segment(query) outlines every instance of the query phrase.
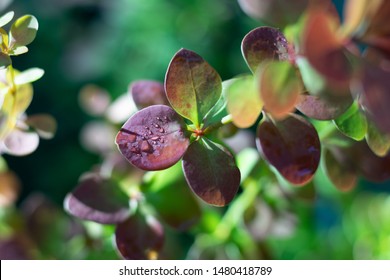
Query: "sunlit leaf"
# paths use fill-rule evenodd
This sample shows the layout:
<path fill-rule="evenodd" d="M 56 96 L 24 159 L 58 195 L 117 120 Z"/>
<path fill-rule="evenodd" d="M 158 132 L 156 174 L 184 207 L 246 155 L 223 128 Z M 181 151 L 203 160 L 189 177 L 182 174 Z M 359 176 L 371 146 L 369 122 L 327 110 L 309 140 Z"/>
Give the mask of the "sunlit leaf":
<path fill-rule="evenodd" d="M 35 151 L 39 144 L 39 137 L 37 133 L 33 132 L 28 132 L 16 129 L 11 131 L 9 135 L 5 138 L 4 143 L 6 149 L 6 153 L 11 154 L 17 156 L 22 156 L 27 155 Z"/>
<path fill-rule="evenodd" d="M 25 46 L 18 46 L 8 52 L 10 53 L 8 54 L 12 55 L 17 56 L 28 52 L 29 49 Z"/>
<path fill-rule="evenodd" d="M 212 124 L 220 122 L 223 118 L 224 117 L 228 115 L 227 106 L 227 98 L 226 98 L 228 87 L 232 84 L 235 79 L 235 78 L 227 80 L 226 80 L 222 82 L 222 93 L 218 101 L 206 115 L 203 120 L 205 126 L 208 126 Z"/>
<path fill-rule="evenodd" d="M 261 69 L 259 73 L 260 93 L 261 99 L 263 100 L 266 111 L 270 113 L 277 118 L 282 118 L 295 110 L 295 105 L 301 92 L 303 91 L 301 81 L 297 75 L 295 67 L 286 61 L 276 61 L 265 64 Z"/>
<path fill-rule="evenodd" d="M 370 148 L 377 156 L 382 157 L 388 154 L 388 153 L 390 149 L 390 135 L 382 132 L 378 130 L 378 129 L 374 123 L 370 121 L 368 121 L 368 127 L 367 131 L 366 138 L 367 143 Z"/>
<path fill-rule="evenodd" d="M 313 68 L 305 57 L 298 57 L 296 60 L 297 68 L 298 66 L 302 79 L 302 80 L 307 91 L 312 95 L 319 95 L 324 89 L 326 85 L 326 82 L 322 76 Z"/>
<path fill-rule="evenodd" d="M 270 59 L 281 60 L 288 60 L 288 46 L 286 38 L 284 36 L 278 29 L 270 27 L 260 27 L 251 31 L 244 37 L 241 45 L 242 53 L 245 59 L 247 64 L 253 73 L 255 73 L 260 63 Z"/>
<path fill-rule="evenodd" d="M 106 111 L 111 102 L 111 98 L 108 92 L 104 89 L 96 85 L 88 84 L 81 89 L 79 95 L 79 101 L 82 108 L 88 113 L 94 116 L 99 116 L 103 115 Z"/>
<path fill-rule="evenodd" d="M 44 74 L 44 70 L 39 68 L 32 68 L 19 73 L 15 78 L 15 84 L 18 85 L 24 84 L 31 83 L 40 79 Z"/>
<path fill-rule="evenodd" d="M 320 96 L 316 96 L 305 94 L 301 94 L 295 107 L 302 113 L 311 118 L 319 120 L 331 120 L 336 118 L 342 115 L 352 105 L 353 101 L 351 96 L 342 97 L 338 98 L 325 98 Z"/>
<path fill-rule="evenodd" d="M 367 131 L 367 122 L 366 118 L 362 112 L 361 113 L 357 103 L 354 103 L 346 112 L 336 119 L 334 121 L 337 127 L 342 133 L 351 138 L 358 141 L 362 140 L 365 136 Z"/>
<path fill-rule="evenodd" d="M 159 170 L 168 168 L 177 162 L 182 156 L 187 149 L 189 141 L 185 134 L 186 129 L 182 118 L 171 108 L 165 105 L 153 105 L 141 110 L 132 116 L 122 127 L 116 138 L 116 142 L 121 153 L 125 156 L 128 161 L 139 168 L 146 170 Z"/>
<path fill-rule="evenodd" d="M 203 138 L 199 141 L 193 142 L 189 147 L 183 158 L 183 168 L 186 179 L 193 192 L 197 195 L 204 201 L 209 204 L 217 206 L 225 206 L 233 199 L 240 185 L 240 172 L 235 163 L 234 159 L 224 147 L 205 138 Z"/>
<path fill-rule="evenodd" d="M 351 165 L 349 165 L 347 161 L 343 158 L 344 156 L 341 150 L 338 149 L 333 151 L 329 150 L 326 150 L 324 156 L 325 166 L 325 172 L 331 181 L 339 190 L 344 191 L 348 191 L 352 189 L 356 186 L 357 180 L 357 173 Z"/>
<path fill-rule="evenodd" d="M 150 185 L 147 186 L 144 192 L 146 199 L 154 208 L 160 217 L 169 225 L 178 230 L 186 230 L 197 222 L 198 222 L 201 216 L 201 210 L 193 194 L 188 187 L 184 178 L 181 165 L 179 163 L 166 170 L 156 172 Z"/>
<path fill-rule="evenodd" d="M 20 182 L 17 176 L 11 171 L 7 171 L 5 172 L 1 172 L 0 175 L 0 208 L 4 208 L 10 206 L 15 203 L 15 202 L 18 197 L 20 190 Z"/>
<path fill-rule="evenodd" d="M 151 216 L 145 217 L 137 213 L 128 218 L 127 220 L 117 225 L 115 236 L 116 245 L 120 254 L 126 259 L 136 260 L 149 259 L 155 259 L 162 247 L 164 242 L 164 232 L 163 228 L 159 222 Z"/>
<path fill-rule="evenodd" d="M 30 44 L 35 38 L 38 28 L 38 22 L 36 18 L 34 16 L 30 15 L 25 15 L 16 20 L 13 24 L 10 31 L 11 39 L 11 43 L 10 41 L 11 46 L 13 45 L 20 46 L 24 46 Z"/>
<path fill-rule="evenodd" d="M 13 18 L 14 16 L 14 12 L 12 11 L 9 12 L 0 17 L 0 27 L 2 27 L 9 23 Z"/>
<path fill-rule="evenodd" d="M 132 96 L 135 103 L 138 109 L 142 109 L 149 106 L 154 105 L 170 105 L 166 97 L 164 86 L 162 83 L 156 81 L 150 80 L 139 80 L 131 83 L 129 87 L 129 91 Z"/>
<path fill-rule="evenodd" d="M 175 55 L 171 61 L 166 74 L 165 83 L 166 93 L 169 101 L 176 112 L 193 122 L 198 127 L 202 120 L 219 99 L 221 95 L 222 87 L 222 82 L 218 73 L 201 57 L 197 54 L 191 51 L 184 49 L 180 49 Z"/>
<path fill-rule="evenodd" d="M 55 120 L 52 116 L 45 114 L 38 114 L 30 116 L 26 119 L 26 124 L 33 128 L 38 134 L 41 138 L 48 139 L 49 139 L 53 138 L 56 132 L 57 128 L 57 124 Z"/>
<path fill-rule="evenodd" d="M 245 128 L 249 127 L 255 123 L 262 109 L 263 105 L 258 93 L 258 89 L 255 81 L 252 75 L 248 76 L 244 76 L 236 79 L 231 83 L 227 89 L 227 108 L 228 112 L 232 115 L 233 122 L 236 126 L 241 128 Z"/>
<path fill-rule="evenodd" d="M 0 51 L 0 68 L 4 68 L 10 65 L 12 62 L 9 56 L 9 55 L 6 54 Z"/>
<path fill-rule="evenodd" d="M 280 121 L 272 121 L 268 119 L 264 120 L 259 126 L 257 131 L 258 139 L 257 145 L 259 150 L 268 162 L 274 166 L 281 174 L 286 179 L 290 182 L 297 185 L 303 185 L 311 180 L 318 166 L 320 158 L 321 150 L 319 138 L 317 132 L 313 126 L 302 117 L 292 114 L 290 116 Z"/>
<path fill-rule="evenodd" d="M 117 98 L 108 108 L 106 111 L 105 115 L 111 123 L 120 124 L 124 122 L 133 114 L 137 111 L 138 111 L 134 103 L 129 97 L 127 94 L 123 94 Z"/>
<path fill-rule="evenodd" d="M 95 175 L 91 175 L 82 180 L 76 188 L 65 197 L 64 207 L 69 214 L 85 220 L 89 220 L 104 224 L 115 224 L 124 221 L 129 215 L 129 198 L 120 190 L 119 186 L 113 183 L 112 181 L 103 179 Z"/>

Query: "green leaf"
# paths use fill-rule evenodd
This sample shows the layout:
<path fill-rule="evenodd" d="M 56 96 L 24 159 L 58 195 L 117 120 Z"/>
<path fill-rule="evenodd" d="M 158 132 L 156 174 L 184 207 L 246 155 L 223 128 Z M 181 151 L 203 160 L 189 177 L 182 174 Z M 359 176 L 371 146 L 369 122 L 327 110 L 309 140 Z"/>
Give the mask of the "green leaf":
<path fill-rule="evenodd" d="M 184 49 L 180 49 L 175 55 L 171 61 L 166 74 L 165 83 L 166 94 L 170 103 L 177 113 L 190 120 L 199 128 L 202 120 L 219 99 L 221 95 L 222 87 L 222 82 L 218 73 L 201 57 L 197 54 L 191 51 Z"/>
<path fill-rule="evenodd" d="M 296 73 L 296 68 L 287 61 L 272 61 L 259 68 L 260 95 L 263 101 L 266 111 L 271 113 L 275 118 L 282 118 L 295 110 L 295 105 L 302 90 L 302 85 L 300 80 Z"/>
<path fill-rule="evenodd" d="M 324 89 L 325 85 L 326 84 L 324 79 L 311 65 L 306 58 L 303 57 L 299 57 L 296 59 L 296 63 L 300 71 L 301 77 L 306 89 L 310 94 L 317 95 Z"/>
<path fill-rule="evenodd" d="M 355 102 L 345 113 L 333 121 L 337 127 L 342 133 L 351 138 L 358 141 L 362 140 L 365 136 L 367 131 L 367 121 L 365 116 L 361 111 L 360 113 L 359 105 Z"/>
<path fill-rule="evenodd" d="M 36 18 L 34 16 L 30 15 L 25 15 L 16 20 L 12 26 L 10 32 L 10 37 L 12 38 L 10 44 L 11 49 L 15 46 L 24 46 L 29 44 L 35 39 L 38 28 L 38 22 Z"/>
<path fill-rule="evenodd" d="M 0 17 L 0 27 L 2 27 L 9 23 L 13 18 L 14 17 L 14 13 L 15 12 L 11 11 L 9 12 L 4 15 Z"/>
<path fill-rule="evenodd" d="M 246 75 L 248 76 L 243 76 L 234 80 L 227 89 L 227 108 L 228 112 L 232 115 L 233 122 L 237 127 L 242 128 L 246 128 L 252 126 L 256 121 L 262 109 L 263 104 L 258 93 L 258 89 L 255 81 L 252 75 Z"/>
<path fill-rule="evenodd" d="M 8 54 L 2 53 L 0 50 L 0 69 L 8 67 L 12 62 Z"/>
<path fill-rule="evenodd" d="M 216 206 L 224 206 L 231 202 L 238 190 L 240 183 L 240 172 L 236 165 L 233 157 L 224 147 L 205 138 L 203 138 L 199 141 L 193 142 L 188 148 L 183 158 L 183 170 L 188 184 L 196 195 L 200 197 L 204 201 L 209 204 Z"/>
<path fill-rule="evenodd" d="M 15 83 L 16 85 L 20 85 L 24 84 L 31 83 L 40 79 L 44 74 L 44 70 L 39 68 L 32 68 L 22 72 L 15 77 Z"/>
<path fill-rule="evenodd" d="M 382 157 L 386 156 L 388 153 L 390 149 L 390 135 L 384 133 L 380 131 L 377 127 L 372 121 L 368 121 L 368 127 L 367 131 L 366 138 L 367 143 L 370 148 L 377 156 Z"/>

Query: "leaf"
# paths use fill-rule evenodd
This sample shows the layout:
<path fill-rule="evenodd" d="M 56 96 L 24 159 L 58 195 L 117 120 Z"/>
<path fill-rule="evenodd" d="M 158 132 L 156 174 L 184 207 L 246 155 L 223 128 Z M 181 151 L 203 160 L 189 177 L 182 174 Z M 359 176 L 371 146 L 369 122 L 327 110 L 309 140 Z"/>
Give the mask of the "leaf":
<path fill-rule="evenodd" d="M 248 75 L 236 79 L 231 83 L 227 89 L 227 108 L 228 112 L 232 115 L 233 122 L 237 127 L 241 128 L 245 128 L 249 127 L 255 123 L 261 112 L 263 104 L 259 96 L 257 87 L 254 79 L 252 75 Z"/>
<path fill-rule="evenodd" d="M 355 102 L 346 112 L 336 119 L 334 121 L 335 124 L 340 131 L 345 135 L 357 141 L 364 139 L 367 131 L 367 121 L 365 116 L 360 112 L 359 105 Z"/>
<path fill-rule="evenodd" d="M 191 51 L 184 49 L 180 49 L 175 55 L 171 61 L 166 74 L 165 83 L 166 94 L 169 101 L 177 113 L 190 120 L 198 127 L 203 119 L 210 110 L 217 102 L 221 95 L 222 88 L 220 75 L 204 60 L 197 54 Z"/>
<path fill-rule="evenodd" d="M 337 30 L 339 26 L 338 20 L 327 11 L 316 9 L 312 9 L 308 14 L 306 25 L 303 36 L 303 45 L 302 43 L 303 52 L 312 66 L 330 82 L 333 87 L 340 88 L 347 87 L 350 79 L 351 78 L 352 68 L 343 50 L 343 38 L 337 36 Z"/>
<path fill-rule="evenodd" d="M 49 139 L 53 138 L 56 132 L 57 128 L 57 124 L 55 120 L 52 116 L 45 114 L 38 114 L 30 116 L 26 119 L 26 124 L 33 128 L 38 134 L 41 138 L 45 139 Z"/>
<path fill-rule="evenodd" d="M 259 126 L 257 132 L 257 145 L 258 149 L 268 162 L 276 168 L 286 180 L 293 184 L 299 185 L 303 185 L 311 180 L 318 166 L 320 158 L 321 150 L 319 138 L 317 132 L 313 126 L 302 117 L 291 113 L 288 117 L 282 120 L 273 122 L 266 118 Z"/>
<path fill-rule="evenodd" d="M 324 159 L 325 163 L 324 168 L 325 166 L 325 172 L 329 178 L 336 188 L 342 191 L 349 191 L 355 187 L 357 183 L 357 173 L 352 166 L 348 164 L 343 155 L 342 150 L 338 149 L 336 150 L 325 150 L 325 154 Z"/>
<path fill-rule="evenodd" d="M 120 254 L 126 259 L 136 260 L 149 259 L 154 259 L 163 246 L 164 240 L 164 231 L 162 226 L 157 220 L 150 216 L 144 217 L 137 213 L 128 218 L 127 220 L 117 225 L 115 236 L 116 245 Z"/>
<path fill-rule="evenodd" d="M 165 169 L 175 164 L 183 155 L 189 145 L 189 139 L 185 134 L 186 130 L 184 121 L 173 109 L 165 105 L 153 105 L 141 110 L 132 116 L 122 127 L 116 137 L 116 143 L 120 151 L 130 163 L 141 169 L 148 170 L 158 170 Z"/>
<path fill-rule="evenodd" d="M 5 68 L 9 66 L 12 62 L 9 56 L 9 55 L 6 54 L 0 51 L 0 69 L 3 68 Z"/>
<path fill-rule="evenodd" d="M 16 85 L 20 85 L 24 84 L 31 83 L 40 79 L 44 74 L 44 70 L 39 68 L 32 68 L 22 72 L 15 76 L 15 83 Z"/>
<path fill-rule="evenodd" d="M 367 133 L 365 137 L 368 145 L 373 152 L 375 154 L 380 157 L 382 157 L 386 156 L 389 152 L 390 148 L 390 135 L 380 132 L 374 123 L 370 121 L 368 121 L 368 126 Z"/>
<path fill-rule="evenodd" d="M 14 11 L 11 11 L 7 13 L 0 17 L 0 27 L 2 27 L 9 23 L 13 18 L 14 16 Z"/>
<path fill-rule="evenodd" d="M 82 108 L 89 114 L 93 116 L 102 116 L 107 110 L 111 102 L 111 98 L 108 92 L 104 89 L 96 85 L 92 84 L 89 84 L 82 87 L 79 94 L 79 102 Z"/>
<path fill-rule="evenodd" d="M 38 22 L 36 18 L 34 16 L 30 15 L 25 15 L 16 20 L 13 24 L 10 31 L 11 42 L 10 43 L 11 46 L 15 45 L 18 46 L 25 46 L 29 44 L 35 39 L 38 28 Z"/>
<path fill-rule="evenodd" d="M 115 224 L 124 221 L 130 215 L 129 206 L 129 198 L 120 190 L 119 186 L 112 181 L 104 179 L 96 175 L 89 175 L 88 177 L 84 178 L 74 190 L 66 196 L 64 203 L 65 210 L 70 214 L 81 219 L 88 220 L 103 224 Z"/>
<path fill-rule="evenodd" d="M 35 151 L 39 144 L 39 139 L 38 135 L 34 132 L 28 132 L 16 129 L 12 130 L 4 140 L 5 151 L 6 153 L 17 156 L 24 156 L 29 154 Z"/>
<path fill-rule="evenodd" d="M 231 202 L 238 190 L 240 183 L 240 172 L 235 163 L 233 158 L 224 147 L 205 138 L 202 138 L 201 141 L 194 141 L 189 147 L 183 158 L 183 170 L 188 184 L 195 194 L 207 203 L 216 206 L 224 206 Z"/>
<path fill-rule="evenodd" d="M 297 109 L 308 117 L 319 120 L 332 120 L 340 116 L 347 111 L 348 108 L 352 105 L 353 101 L 352 97 L 350 96 L 335 98 L 325 98 L 321 96 L 316 96 L 305 94 L 299 96 L 296 106 Z"/>
<path fill-rule="evenodd" d="M 15 56 L 17 56 L 28 52 L 28 48 L 25 46 L 18 46 L 9 51 L 9 54 Z"/>
<path fill-rule="evenodd" d="M 302 79 L 302 80 L 307 91 L 312 95 L 319 95 L 323 91 L 326 86 L 326 82 L 322 76 L 313 68 L 305 57 L 297 57 L 296 62 L 298 68 L 300 72 Z"/>
<path fill-rule="evenodd" d="M 241 46 L 242 53 L 247 64 L 253 73 L 255 74 L 260 63 L 270 59 L 277 60 L 288 60 L 289 57 L 288 52 L 288 44 L 286 39 L 282 33 L 278 29 L 270 27 L 260 27 L 251 31 L 243 38 Z"/>
<path fill-rule="evenodd" d="M 170 105 L 167 99 L 165 92 L 164 85 L 159 82 L 151 80 L 140 80 L 132 83 L 129 87 L 129 91 L 132 96 L 135 103 L 138 109 L 142 109 L 152 105 Z"/>
<path fill-rule="evenodd" d="M 146 199 L 154 208 L 160 217 L 169 225 L 177 230 L 183 231 L 188 229 L 193 225 L 199 221 L 202 213 L 200 207 L 193 194 L 189 189 L 184 178 L 181 164 L 177 164 L 166 170 L 156 172 L 153 177 L 152 182 L 145 188 L 144 193 Z"/>
<path fill-rule="evenodd" d="M 274 61 L 262 66 L 259 73 L 260 93 L 261 99 L 263 100 L 266 111 L 272 114 L 276 118 L 283 118 L 291 112 L 295 110 L 295 105 L 302 90 L 302 85 L 300 80 L 296 73 L 296 70 L 293 65 L 286 61 Z"/>
<path fill-rule="evenodd" d="M 91 121 L 84 125 L 81 131 L 80 135 L 81 145 L 89 151 L 100 154 L 105 155 L 112 151 L 115 146 L 114 142 L 111 140 L 116 137 L 117 132 L 115 127 L 108 123 L 100 121 Z"/>
<path fill-rule="evenodd" d="M 12 205 L 15 203 L 19 195 L 21 189 L 20 182 L 17 176 L 11 171 L 0 172 L 0 209 L 3 209 Z"/>

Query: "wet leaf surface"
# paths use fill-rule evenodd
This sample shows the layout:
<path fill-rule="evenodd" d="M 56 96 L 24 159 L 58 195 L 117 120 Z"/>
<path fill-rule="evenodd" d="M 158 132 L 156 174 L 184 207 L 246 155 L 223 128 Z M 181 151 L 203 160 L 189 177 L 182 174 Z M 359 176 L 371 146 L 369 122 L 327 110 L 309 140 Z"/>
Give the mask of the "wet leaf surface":
<path fill-rule="evenodd" d="M 183 158 L 183 169 L 188 184 L 196 195 L 200 197 L 204 201 L 209 204 L 217 206 L 225 206 L 233 199 L 238 190 L 240 183 L 240 172 L 235 163 L 234 159 L 228 151 L 224 147 L 205 138 L 203 138 L 199 141 L 193 142 L 189 147 Z"/>
<path fill-rule="evenodd" d="M 138 109 L 142 109 L 152 105 L 170 105 L 166 97 L 164 86 L 162 83 L 156 81 L 150 80 L 140 80 L 132 83 L 129 87 L 129 91 L 132 96 L 135 103 Z"/>
<path fill-rule="evenodd" d="M 163 105 L 154 105 L 146 108 L 136 113 L 123 125 L 116 138 L 116 142 L 120 151 L 130 163 L 143 170 L 160 170 L 168 168 L 177 162 L 182 156 L 187 149 L 190 140 L 185 136 L 186 127 L 182 118 L 170 107 Z"/>
<path fill-rule="evenodd" d="M 119 188 L 119 186 L 108 180 L 103 179 L 95 175 L 89 175 L 87 178 L 83 179 L 77 187 L 65 198 L 64 207 L 69 213 L 79 218 L 93 221 L 104 224 L 114 224 L 124 221 L 129 215 L 129 199 Z"/>
<path fill-rule="evenodd" d="M 258 148 L 268 162 L 274 166 L 281 174 L 286 179 L 293 184 L 299 185 L 303 185 L 311 180 L 318 166 L 320 158 L 321 150 L 319 138 L 316 130 L 307 120 L 297 115 L 291 114 L 290 116 L 280 121 L 273 122 L 267 118 L 259 125 L 257 133 L 258 138 L 257 143 Z"/>
<path fill-rule="evenodd" d="M 218 73 L 200 56 L 194 52 L 186 49 L 180 49 L 175 55 L 171 61 L 166 74 L 165 83 L 165 88 L 168 100 L 177 113 L 190 120 L 197 126 L 198 126 L 206 115 L 219 99 L 222 91 L 222 82 Z"/>

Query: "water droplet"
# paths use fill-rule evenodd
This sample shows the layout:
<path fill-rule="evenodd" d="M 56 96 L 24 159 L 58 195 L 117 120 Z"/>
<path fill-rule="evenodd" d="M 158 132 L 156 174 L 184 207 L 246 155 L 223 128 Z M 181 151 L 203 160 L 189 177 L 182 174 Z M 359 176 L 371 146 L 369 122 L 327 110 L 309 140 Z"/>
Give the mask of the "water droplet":
<path fill-rule="evenodd" d="M 138 153 L 138 149 L 134 147 L 133 147 L 129 150 L 133 153 Z"/>
<path fill-rule="evenodd" d="M 163 118 L 166 122 L 168 119 L 165 115 Z"/>
<path fill-rule="evenodd" d="M 164 143 L 164 138 L 160 138 L 160 142 L 163 143 Z"/>
<path fill-rule="evenodd" d="M 156 141 L 152 141 L 152 144 L 155 145 L 158 143 Z"/>
<path fill-rule="evenodd" d="M 159 121 L 161 121 L 163 120 L 159 117 L 157 117 L 155 118 Z"/>
<path fill-rule="evenodd" d="M 157 136 L 155 136 L 151 138 L 151 140 L 156 141 L 158 141 L 160 138 Z"/>
<path fill-rule="evenodd" d="M 153 147 L 147 142 L 149 141 L 142 141 L 140 148 L 142 152 L 151 153 L 153 152 Z"/>
<path fill-rule="evenodd" d="M 154 124 L 155 128 L 159 128 L 161 127 L 157 124 Z"/>
<path fill-rule="evenodd" d="M 160 128 L 159 131 L 160 133 L 164 133 L 166 131 L 162 128 Z"/>
<path fill-rule="evenodd" d="M 147 133 L 150 135 L 153 133 L 150 131 Z"/>
<path fill-rule="evenodd" d="M 132 143 L 135 142 L 136 138 L 136 135 L 132 134 L 129 134 L 127 138 L 128 141 Z"/>
<path fill-rule="evenodd" d="M 145 129 L 149 130 L 149 127 L 148 126 L 144 126 Z"/>

